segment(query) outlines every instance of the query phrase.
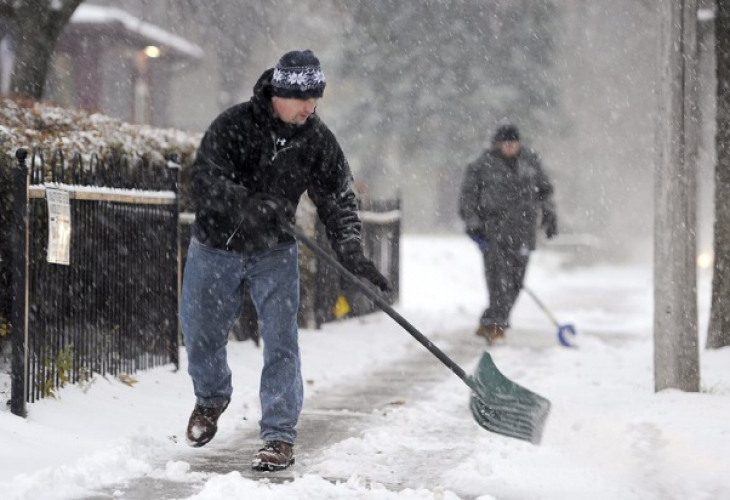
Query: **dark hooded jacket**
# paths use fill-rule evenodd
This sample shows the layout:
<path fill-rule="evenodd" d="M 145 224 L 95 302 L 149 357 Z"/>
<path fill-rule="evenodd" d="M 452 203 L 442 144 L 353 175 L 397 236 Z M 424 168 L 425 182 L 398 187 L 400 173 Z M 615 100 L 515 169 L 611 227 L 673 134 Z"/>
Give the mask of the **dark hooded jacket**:
<path fill-rule="evenodd" d="M 358 215 L 350 168 L 336 138 L 315 113 L 303 125 L 297 126 L 284 123 L 275 116 L 271 103 L 270 79 L 274 69 L 269 69 L 258 79 L 251 100 L 227 109 L 213 121 L 201 141 L 191 173 L 191 197 L 196 213 L 194 235 L 202 242 L 212 247 L 250 253 L 257 252 L 282 243 L 295 241 L 270 216 L 260 211 L 259 194 L 268 195 L 285 202 L 287 216 L 292 223 L 300 196 L 306 191 L 316 206 L 331 243 L 338 253 L 341 248 L 360 244 L 361 222 Z"/>
<path fill-rule="evenodd" d="M 507 159 L 496 149 L 488 149 L 475 161 L 468 166 L 461 189 L 460 214 L 466 225 L 467 232 L 474 233 L 490 244 L 498 244 L 504 247 L 518 248 L 525 244 L 530 250 L 535 249 L 537 222 L 555 214 L 555 208 L 552 200 L 553 188 L 543 169 L 537 154 L 527 148 L 522 148 L 515 159 Z"/>

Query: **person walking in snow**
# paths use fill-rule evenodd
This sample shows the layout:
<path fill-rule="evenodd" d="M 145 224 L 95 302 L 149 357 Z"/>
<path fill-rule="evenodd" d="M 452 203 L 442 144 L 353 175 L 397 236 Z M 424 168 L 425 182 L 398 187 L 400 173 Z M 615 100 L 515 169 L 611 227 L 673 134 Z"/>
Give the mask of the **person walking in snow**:
<path fill-rule="evenodd" d="M 511 125 L 504 125 L 499 127 L 494 135 L 492 145 L 467 167 L 461 190 L 459 213 L 465 223 L 466 233 L 479 247 L 482 253 L 489 300 L 489 305 L 482 315 L 476 334 L 486 339 L 489 344 L 502 340 L 509 325 L 510 313 L 523 286 L 523 282 L 531 251 L 535 249 L 538 221 L 549 239 L 558 233 L 557 217 L 552 197 L 553 188 L 536 153 L 530 149 L 521 146 L 518 127 Z"/>
<path fill-rule="evenodd" d="M 324 225 L 332 247 L 343 266 L 385 291 L 390 289 L 389 282 L 363 253 L 361 242 L 361 223 L 356 206 L 351 169 L 334 135 L 315 112 L 326 85 L 318 58 L 309 50 L 284 53 L 275 67 L 265 71 L 254 86 L 252 99 L 223 111 L 211 124 L 200 143 L 190 175 L 190 189 L 196 215 L 183 281 L 180 316 L 196 401 L 185 435 L 190 446 L 199 447 L 208 443 L 217 432 L 218 420 L 232 399 L 231 373 L 226 356 L 227 333 L 240 313 L 242 284 L 248 283 L 258 313 L 264 358 L 260 387 L 261 410 L 260 435 L 265 444 L 253 457 L 252 468 L 266 471 L 281 470 L 294 463 L 293 447 L 297 436 L 296 426 L 302 408 L 303 392 L 298 341 L 299 274 L 297 248 L 294 238 L 282 229 L 281 220 L 292 222 L 301 195 L 307 191 Z"/>

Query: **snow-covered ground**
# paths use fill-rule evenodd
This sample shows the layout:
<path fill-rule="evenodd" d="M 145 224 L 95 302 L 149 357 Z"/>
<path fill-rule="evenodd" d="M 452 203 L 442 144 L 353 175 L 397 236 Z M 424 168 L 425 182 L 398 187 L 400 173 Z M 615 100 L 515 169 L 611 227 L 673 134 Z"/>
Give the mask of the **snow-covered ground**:
<path fill-rule="evenodd" d="M 332 446 L 304 468 L 293 482 L 283 484 L 246 480 L 237 471 L 209 477 L 195 499 L 459 499 L 730 499 L 730 348 L 701 352 L 702 392 L 693 395 L 672 390 L 653 392 L 652 309 L 652 278 L 650 265 L 563 266 L 554 252 L 536 252 L 526 282 L 565 321 L 577 325 L 579 349 L 558 347 L 553 326 L 524 293 L 515 308 L 508 344 L 491 350 L 496 363 L 508 377 L 551 399 L 553 407 L 540 447 L 488 433 L 474 424 L 467 406 L 468 390 L 458 378 L 449 375 L 429 392 L 430 398 L 391 409 L 383 427 L 368 429 Z M 187 447 L 182 436 L 193 403 L 191 383 L 184 369 L 178 374 L 164 368 L 136 374 L 134 385 L 98 376 L 86 387 L 72 386 L 61 390 L 59 399 L 47 399 L 31 405 L 27 420 L 0 410 L 0 498 L 47 500 L 77 498 L 100 486 L 143 475 L 184 482 L 196 479 L 183 458 L 198 452 Z M 486 299 L 479 253 L 464 236 L 406 236 L 402 248 L 402 300 L 397 309 L 427 335 L 448 338 L 449 332 L 472 331 Z M 307 391 L 324 391 L 336 381 L 363 373 L 422 347 L 381 312 L 364 320 L 355 319 L 300 333 Z M 231 344 L 229 354 L 235 381 L 234 403 L 221 420 L 220 441 L 257 424 L 257 392 L 261 353 L 251 342 Z M 380 468 L 397 469 L 397 464 L 426 452 L 461 458 L 460 465 L 443 471 L 434 488 L 390 491 L 378 484 Z M 700 274 L 701 343 L 706 326 L 709 275 Z M 333 484 L 322 477 L 348 477 L 349 481 Z"/>

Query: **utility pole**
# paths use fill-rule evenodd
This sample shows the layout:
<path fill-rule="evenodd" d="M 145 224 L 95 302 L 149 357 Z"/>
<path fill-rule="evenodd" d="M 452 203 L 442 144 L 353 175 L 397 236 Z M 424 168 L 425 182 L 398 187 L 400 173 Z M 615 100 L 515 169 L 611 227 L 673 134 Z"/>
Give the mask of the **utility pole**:
<path fill-rule="evenodd" d="M 730 4 L 718 1 L 716 6 L 715 31 L 716 88 L 714 93 L 716 106 L 715 164 L 714 181 L 715 191 L 713 245 L 714 257 L 711 308 L 706 347 L 710 350 L 730 346 L 730 88 L 728 84 L 730 80 Z"/>
<path fill-rule="evenodd" d="M 659 155 L 655 176 L 654 283 L 654 359 L 655 391 L 672 388 L 693 392 L 699 391 L 699 366 L 696 269 L 696 219 L 697 189 L 695 148 L 697 120 L 697 7 L 696 0 L 664 0 L 659 3 L 662 17 L 661 51 L 661 77 L 659 97 L 658 151 Z"/>

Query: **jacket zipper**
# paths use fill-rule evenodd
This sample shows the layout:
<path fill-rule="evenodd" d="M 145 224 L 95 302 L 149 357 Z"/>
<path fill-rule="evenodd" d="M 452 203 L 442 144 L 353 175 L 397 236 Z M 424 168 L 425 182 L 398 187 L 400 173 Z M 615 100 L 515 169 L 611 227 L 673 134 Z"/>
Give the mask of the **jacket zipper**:
<path fill-rule="evenodd" d="M 226 242 L 226 249 L 230 251 L 230 243 L 235 235 L 238 231 L 243 221 L 245 216 L 242 216 L 239 222 L 234 230 L 229 237 Z"/>
<path fill-rule="evenodd" d="M 272 139 L 274 147 L 274 149 L 273 147 L 274 152 L 271 158 L 271 161 L 274 161 L 278 155 L 279 154 L 287 150 L 294 148 L 296 145 L 296 143 L 292 143 L 291 145 L 284 147 L 281 149 L 277 151 L 277 140 L 276 136 L 272 133 Z"/>

